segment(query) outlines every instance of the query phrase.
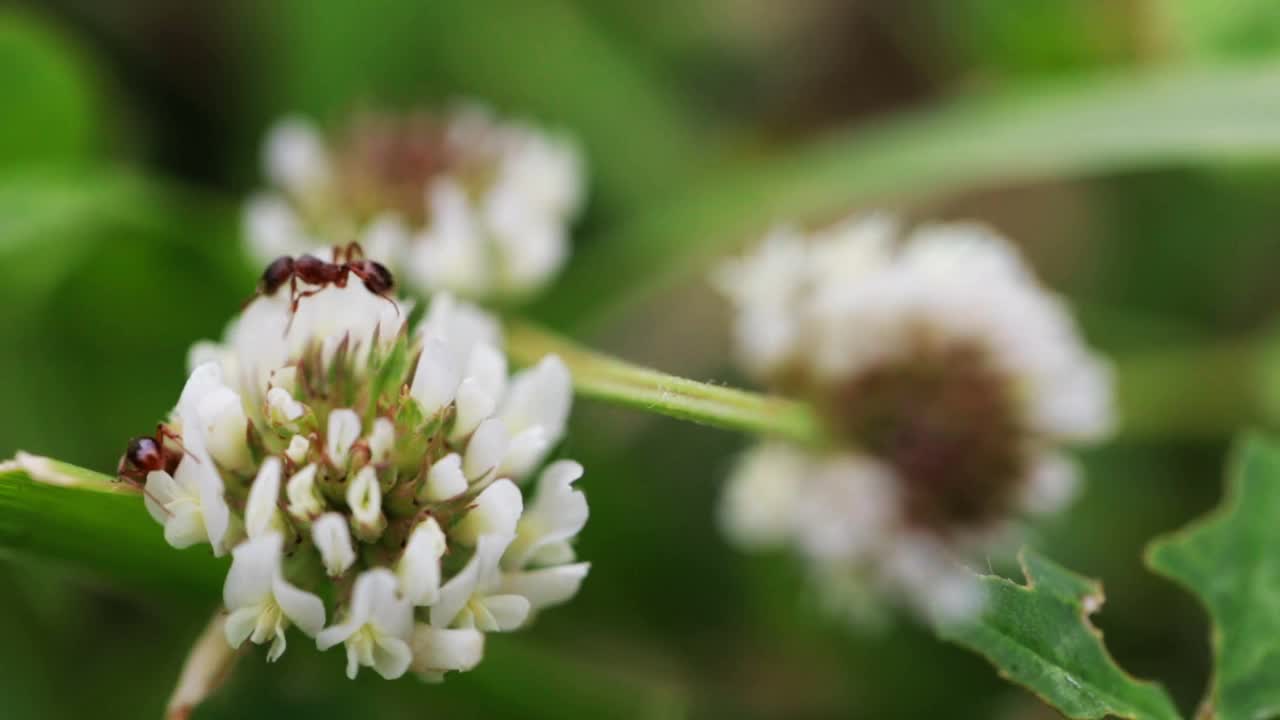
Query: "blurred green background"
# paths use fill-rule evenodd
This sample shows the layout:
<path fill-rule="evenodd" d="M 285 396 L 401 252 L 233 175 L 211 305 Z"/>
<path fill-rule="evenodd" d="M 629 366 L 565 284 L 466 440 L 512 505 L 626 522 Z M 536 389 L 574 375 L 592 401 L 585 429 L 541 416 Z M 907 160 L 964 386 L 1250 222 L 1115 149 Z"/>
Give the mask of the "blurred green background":
<path fill-rule="evenodd" d="M 1141 568 L 1142 544 L 1209 508 L 1219 495 L 1223 452 L 1236 428 L 1270 420 L 1280 394 L 1272 333 L 1280 290 L 1280 164 L 1274 145 L 1254 158 L 1246 145 L 1216 163 L 1176 148 L 1158 162 L 1111 162 L 1125 147 L 1014 183 L 995 172 L 939 187 L 919 170 L 878 143 L 947 149 L 946 133 L 978 118 L 967 163 L 979 167 L 1075 141 L 1071 125 L 1034 127 L 1010 149 L 981 122 L 1002 120 L 987 98 L 1022 97 L 1051 121 L 1056 111 L 1033 100 L 1042 92 L 1073 94 L 1146 73 L 1193 80 L 1201 72 L 1251 72 L 1279 93 L 1280 5 L 1268 0 L 848 0 L 601 0 L 406 0 L 189 3 L 45 1 L 0 9 L 0 456 L 22 448 L 110 472 L 126 438 L 149 429 L 177 398 L 191 341 L 218 335 L 257 275 L 238 251 L 238 201 L 259 183 L 258 150 L 264 128 L 283 112 L 304 112 L 333 123 L 354 107 L 427 105 L 467 96 L 579 136 L 589 157 L 591 201 L 575 235 L 581 264 L 531 314 L 598 346 L 693 378 L 740 382 L 726 364 L 725 317 L 694 265 L 760 233 L 774 220 L 752 206 L 805 207 L 817 221 L 881 194 L 842 185 L 841 138 L 869 138 L 871 156 L 904 179 L 883 200 L 914 217 L 983 219 L 1017 238 L 1047 282 L 1076 301 L 1089 339 L 1118 359 L 1126 431 L 1085 458 L 1091 481 L 1082 503 L 1033 537 L 1046 554 L 1105 583 L 1110 601 L 1097 619 L 1114 653 L 1131 672 L 1166 681 L 1184 710 L 1193 707 L 1208 676 L 1207 625 L 1194 600 Z M 1053 718 L 1023 691 L 1002 684 L 983 660 L 941 644 L 910 622 L 870 634 L 823 616 L 788 557 L 747 557 L 729 550 L 710 521 L 719 483 L 743 437 L 582 402 L 564 454 L 583 460 L 592 513 L 579 553 L 595 565 L 580 597 L 519 634 L 491 637 L 484 664 L 439 686 L 341 677 L 341 660 L 296 643 L 274 667 L 253 656 L 198 718 L 519 717 Z M 219 599 L 158 583 L 147 591 L 41 558 L 0 555 L 0 718 L 158 717 L 188 646 Z M 1210 78 L 1191 85 L 1185 108 L 1203 107 L 1205 118 L 1150 111 L 1136 131 L 1186 120 L 1211 136 L 1231 112 L 1194 93 L 1221 86 Z M 1242 115 L 1275 99 L 1242 96 Z M 627 278 L 625 296 L 608 296 L 615 277 Z M 791 180 L 820 167 L 803 191 Z"/>

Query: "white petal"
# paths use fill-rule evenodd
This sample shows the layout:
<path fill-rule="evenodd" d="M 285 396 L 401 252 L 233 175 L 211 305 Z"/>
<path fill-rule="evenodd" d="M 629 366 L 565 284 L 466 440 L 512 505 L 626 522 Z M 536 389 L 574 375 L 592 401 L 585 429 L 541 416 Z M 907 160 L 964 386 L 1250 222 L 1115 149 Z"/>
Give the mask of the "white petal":
<path fill-rule="evenodd" d="M 271 128 L 266 137 L 264 153 L 265 172 L 272 182 L 294 194 L 305 195 L 328 182 L 330 173 L 329 158 L 321 133 L 308 121 L 295 116 L 280 121 Z"/>
<path fill-rule="evenodd" d="M 145 485 L 144 505 L 155 521 L 165 526 L 170 518 L 170 514 L 165 508 L 183 496 L 183 491 L 170 474 L 162 470 L 148 472 Z M 206 538 L 202 526 L 195 542 L 200 542 Z"/>
<path fill-rule="evenodd" d="M 222 378 L 222 371 L 218 362 L 206 362 L 194 367 L 182 391 L 177 405 L 175 409 L 180 416 L 187 412 L 195 410 L 197 404 L 208 394 L 219 387 L 225 387 Z"/>
<path fill-rule="evenodd" d="M 384 679 L 393 680 L 403 676 L 408 669 L 412 660 L 412 652 L 407 641 L 400 638 L 378 636 L 374 650 L 373 668 Z"/>
<path fill-rule="evenodd" d="M 289 392 L 279 387 L 272 387 L 267 394 L 268 416 L 270 421 L 278 425 L 287 425 L 301 418 L 306 413 L 306 407 L 295 399 Z"/>
<path fill-rule="evenodd" d="M 310 440 L 306 437 L 299 434 L 292 437 L 286 450 L 285 454 L 295 465 L 303 463 L 306 459 L 310 450 Z"/>
<path fill-rule="evenodd" d="M 465 190 L 451 177 L 436 179 L 428 190 L 431 224 L 414 242 L 410 259 L 410 268 L 415 284 L 429 292 L 450 290 L 469 295 L 477 295 L 486 291 L 489 285 L 488 258 L 474 213 L 466 196 Z M 428 315 L 428 325 L 433 317 Z M 438 296 L 432 306 L 439 302 Z"/>
<path fill-rule="evenodd" d="M 484 646 L 484 634 L 474 629 L 442 629 L 420 623 L 415 626 L 412 646 L 414 655 L 413 668 L 416 672 L 430 677 L 449 671 L 468 671 L 476 667 L 483 658 Z"/>
<path fill-rule="evenodd" d="M 516 478 L 523 478 L 539 465 L 553 444 L 545 428 L 541 426 L 533 426 L 517 433 L 511 440 L 509 448 L 499 469 L 500 475 Z"/>
<path fill-rule="evenodd" d="M 441 502 L 457 496 L 466 491 L 468 487 L 468 483 L 462 469 L 462 457 L 456 453 L 451 453 L 433 464 L 428 474 L 423 494 L 424 499 L 433 502 Z"/>
<path fill-rule="evenodd" d="M 583 475 L 583 467 L 575 461 L 564 460 L 552 464 L 543 472 L 539 480 L 536 497 L 519 522 L 516 539 L 509 548 L 503 559 L 503 566 L 511 569 L 524 568 L 530 557 L 544 546 L 565 541 L 577 535 L 585 525 L 588 517 L 588 509 L 585 494 L 573 487 L 573 483 Z"/>
<path fill-rule="evenodd" d="M 444 628 L 452 624 L 474 594 L 481 590 L 481 583 L 496 571 L 497 563 L 509 540 L 500 536 L 490 535 L 479 539 L 473 556 L 463 568 L 441 587 L 439 601 L 430 609 L 430 622 L 433 627 Z"/>
<path fill-rule="evenodd" d="M 346 518 L 339 513 L 331 512 L 318 517 L 312 526 L 312 538 L 328 574 L 332 577 L 340 576 L 350 568 L 356 559 Z"/>
<path fill-rule="evenodd" d="M 762 548 L 776 546 L 785 541 L 795 527 L 797 499 L 804 482 L 814 473 L 812 463 L 801 450 L 783 443 L 765 442 L 744 452 L 735 464 L 723 491 L 718 509 L 721 528 L 730 540 L 746 548 Z"/>
<path fill-rule="evenodd" d="M 234 610 L 229 614 L 224 627 L 225 636 L 228 643 L 233 649 L 238 648 L 252 635 L 259 621 L 261 610 L 260 606 L 249 606 Z"/>
<path fill-rule="evenodd" d="M 1057 512 L 1069 505 L 1079 493 L 1081 484 L 1079 470 L 1071 459 L 1059 453 L 1044 453 L 1036 459 L 1027 479 L 1022 499 L 1022 505 L 1027 512 L 1034 514 L 1049 514 Z"/>
<path fill-rule="evenodd" d="M 273 579 L 279 571 L 283 539 L 279 533 L 270 533 L 261 537 L 248 540 L 235 547 L 232 552 L 232 566 L 227 575 L 223 593 L 224 605 L 231 610 L 260 605 L 271 595 Z"/>
<path fill-rule="evenodd" d="M 426 316 L 420 325 L 419 332 L 425 339 L 435 338 L 441 340 L 449 351 L 455 367 L 468 370 L 476 347 L 483 344 L 495 348 L 502 347 L 502 335 L 500 325 L 495 317 L 474 305 L 456 300 L 448 293 L 442 292 L 434 296 Z"/>
<path fill-rule="evenodd" d="M 410 239 L 410 231 L 402 219 L 393 213 L 382 213 L 370 221 L 361 237 L 360 244 L 367 257 L 392 267 L 398 266 L 408 246 Z"/>
<path fill-rule="evenodd" d="M 188 503 L 173 508 L 164 528 L 165 541 L 177 550 L 208 541 L 208 533 L 203 516 L 196 505 Z"/>
<path fill-rule="evenodd" d="M 486 632 L 508 632 L 519 628 L 528 618 L 531 608 L 529 600 L 521 595 L 511 594 L 486 596 L 479 604 L 476 622 L 476 628 Z"/>
<path fill-rule="evenodd" d="M 251 469 L 252 463 L 247 442 L 248 419 L 244 411 L 240 396 L 228 387 L 221 386 L 204 395 L 195 405 L 196 414 L 200 419 L 200 431 L 205 434 L 208 452 L 222 466 L 238 470 Z"/>
<path fill-rule="evenodd" d="M 569 371 L 557 355 L 547 355 L 535 366 L 520 372 L 512 378 L 510 389 L 502 407 L 500 414 L 512 436 L 530 427 L 542 427 L 546 433 L 549 446 L 558 442 L 564 431 L 572 402 L 572 385 Z"/>
<path fill-rule="evenodd" d="M 478 482 L 494 474 L 502 462 L 508 446 L 508 433 L 502 422 L 494 417 L 480 424 L 468 442 L 463 463 L 464 474 L 472 482 Z"/>
<path fill-rule="evenodd" d="M 397 638 L 407 643 L 411 637 L 413 621 L 413 606 L 400 592 L 398 578 L 387 568 L 377 568 L 364 574 L 376 573 L 378 583 L 371 610 L 369 622 L 378 630 L 379 634 Z"/>
<path fill-rule="evenodd" d="M 497 397 L 484 388 L 479 380 L 469 377 L 458 386 L 456 397 L 456 413 L 454 423 L 449 436 L 450 442 L 460 442 L 477 429 L 480 424 L 492 415 L 497 405 Z"/>
<path fill-rule="evenodd" d="M 310 464 L 293 475 L 286 484 L 286 493 L 288 500 L 288 510 L 291 515 L 301 520 L 309 520 L 324 512 L 325 506 L 315 488 L 315 480 L 317 469 L 316 464 Z"/>
<path fill-rule="evenodd" d="M 345 641 L 366 624 L 371 619 L 375 606 L 381 602 L 381 596 L 388 592 L 395 593 L 396 578 L 390 572 L 383 568 L 364 571 L 356 580 L 352 590 L 351 603 L 342 623 L 326 628 L 316 635 L 317 648 L 323 651 Z M 388 591 L 388 578 L 390 586 Z"/>
<path fill-rule="evenodd" d="M 379 417 L 374 421 L 373 428 L 368 440 L 368 444 L 372 462 L 379 465 L 389 460 L 394 447 L 395 437 L 395 423 L 384 417 Z"/>
<path fill-rule="evenodd" d="M 345 467 L 348 452 L 361 434 L 361 422 L 357 413 L 350 409 L 339 409 L 331 412 L 328 419 L 327 452 L 329 458 L 336 467 L 341 468 Z"/>
<path fill-rule="evenodd" d="M 242 227 L 248 246 L 255 258 L 264 264 L 284 255 L 297 255 L 305 252 L 312 243 L 300 220 L 287 202 L 280 195 L 260 194 L 250 198 L 246 205 L 242 218 Z"/>
<path fill-rule="evenodd" d="M 473 502 L 473 506 L 463 519 L 454 526 L 451 536 L 459 542 L 468 546 L 475 545 L 483 535 L 496 535 L 506 538 L 508 542 L 515 536 L 517 525 L 523 510 L 523 498 L 519 489 L 511 480 L 501 479 L 493 483 L 480 493 Z"/>
<path fill-rule="evenodd" d="M 590 563 L 577 563 L 521 572 L 512 572 L 504 573 L 499 588 L 500 592 L 518 594 L 528 599 L 533 610 L 539 609 L 564 603 L 576 595 L 589 569 Z"/>
<path fill-rule="evenodd" d="M 353 479 L 346 492 L 346 500 L 351 510 L 353 522 L 362 539 L 370 541 L 380 535 L 385 526 L 381 503 L 382 499 L 381 491 L 376 472 L 372 466 L 365 466 Z"/>
<path fill-rule="evenodd" d="M 453 401 L 460 381 L 460 371 L 449 350 L 442 340 L 435 338 L 428 338 L 424 344 L 411 387 L 411 395 L 419 403 L 421 411 L 426 417 L 431 417 Z"/>
<path fill-rule="evenodd" d="M 474 379 L 485 392 L 495 398 L 502 397 L 505 390 L 507 377 L 507 359 L 504 353 L 486 341 L 482 340 L 476 343 L 467 362 L 464 377 Z"/>
<path fill-rule="evenodd" d="M 281 471 L 281 461 L 275 457 L 268 457 L 263 463 L 251 487 L 245 509 L 245 528 L 250 538 L 260 537 L 270 531 L 280 529 L 278 505 L 280 493 Z"/>
<path fill-rule="evenodd" d="M 446 537 L 434 518 L 429 517 L 412 530 L 405 550 L 397 566 L 401 589 L 407 599 L 415 606 L 424 606 L 434 604 L 439 597 L 441 574 L 440 561 L 447 547 Z"/>
<path fill-rule="evenodd" d="M 230 510 L 225 501 L 223 481 L 205 447 L 203 435 L 198 432 L 184 433 L 183 440 L 187 453 L 179 463 L 174 475 L 177 483 L 198 495 L 199 511 L 215 556 L 222 556 L 225 552 L 231 525 Z M 198 421 L 192 409 L 183 420 L 184 426 L 194 427 Z"/>
<path fill-rule="evenodd" d="M 314 636 L 323 628 L 325 621 L 325 611 L 324 604 L 318 596 L 300 589 L 286 581 L 281 574 L 277 573 L 272 584 L 273 595 L 283 614 L 308 636 Z"/>

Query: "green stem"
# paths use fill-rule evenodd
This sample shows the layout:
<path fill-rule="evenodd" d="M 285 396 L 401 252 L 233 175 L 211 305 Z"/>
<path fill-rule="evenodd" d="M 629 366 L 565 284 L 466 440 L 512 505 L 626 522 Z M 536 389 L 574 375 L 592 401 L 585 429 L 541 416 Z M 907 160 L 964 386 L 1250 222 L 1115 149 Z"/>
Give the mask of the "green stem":
<path fill-rule="evenodd" d="M 576 392 L 582 396 L 722 428 L 780 437 L 808 445 L 821 445 L 824 441 L 821 421 L 807 404 L 782 397 L 763 395 L 687 379 L 641 367 L 583 348 L 572 341 L 528 323 L 513 320 L 507 324 L 507 350 L 513 361 L 521 365 L 531 365 L 550 353 L 558 355 L 569 367 Z"/>
<path fill-rule="evenodd" d="M 1116 391 L 1122 437 L 1132 440 L 1152 439 L 1224 437 L 1243 426 L 1259 424 L 1268 425 L 1279 418 L 1280 378 L 1276 373 L 1280 344 L 1272 337 L 1242 339 L 1205 346 L 1184 347 L 1124 355 L 1116 360 Z"/>

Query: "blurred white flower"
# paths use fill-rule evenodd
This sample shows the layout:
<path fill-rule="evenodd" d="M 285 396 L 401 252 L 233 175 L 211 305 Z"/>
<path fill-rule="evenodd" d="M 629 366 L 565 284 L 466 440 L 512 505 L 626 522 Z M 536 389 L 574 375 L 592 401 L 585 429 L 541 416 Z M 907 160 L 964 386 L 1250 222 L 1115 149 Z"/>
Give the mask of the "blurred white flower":
<path fill-rule="evenodd" d="M 825 419 L 834 448 L 818 451 L 771 442 L 749 451 L 732 475 L 721 505 L 721 523 L 730 538 L 748 548 L 792 543 L 831 587 L 848 586 L 847 577 L 932 616 L 955 616 L 978 608 L 980 595 L 956 563 L 999 549 L 1024 516 L 1058 511 L 1073 498 L 1078 482 L 1074 465 L 1058 450 L 1062 445 L 1100 440 L 1111 430 L 1112 410 L 1110 368 L 1084 345 L 1064 303 L 1040 285 L 1009 242 L 976 225 L 925 226 L 904 234 L 889 216 L 873 216 L 844 222 L 810 236 L 786 229 L 771 234 L 754 254 L 728 262 L 715 276 L 715 284 L 735 308 L 734 349 L 748 372 L 777 391 L 808 399 Z"/>
<path fill-rule="evenodd" d="M 298 117 L 283 118 L 267 134 L 263 154 L 265 175 L 273 187 L 247 203 L 243 224 L 250 250 L 264 263 L 282 255 L 296 255 L 354 236 L 370 256 L 390 266 L 421 294 L 445 289 L 471 298 L 492 299 L 527 296 L 542 288 L 563 264 L 568 253 L 568 228 L 580 208 L 583 191 L 582 162 L 577 148 L 568 140 L 517 122 L 499 122 L 483 108 L 467 106 L 446 114 L 365 115 L 355 117 L 343 131 L 327 138 L 310 122 Z"/>

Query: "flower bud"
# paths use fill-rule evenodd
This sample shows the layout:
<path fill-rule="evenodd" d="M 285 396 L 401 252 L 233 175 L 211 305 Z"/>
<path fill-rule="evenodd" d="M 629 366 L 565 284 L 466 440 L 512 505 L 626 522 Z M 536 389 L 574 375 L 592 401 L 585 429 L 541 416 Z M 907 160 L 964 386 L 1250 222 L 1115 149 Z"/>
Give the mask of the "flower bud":
<path fill-rule="evenodd" d="M 290 426 L 303 417 L 306 412 L 306 407 L 292 397 L 289 392 L 279 387 L 274 387 L 269 390 L 267 395 L 268 409 L 268 420 L 272 423 L 279 426 Z"/>
<path fill-rule="evenodd" d="M 401 591 L 414 606 L 428 606 L 438 601 L 441 569 L 440 561 L 447 547 L 446 537 L 434 518 L 429 517 L 416 526 L 410 535 L 406 548 L 397 566 L 397 574 L 400 580 Z"/>
<path fill-rule="evenodd" d="M 349 569 L 356 560 L 347 521 L 341 514 L 331 512 L 320 516 L 312 524 L 312 537 L 326 570 L 331 577 L 339 577 Z"/>
<path fill-rule="evenodd" d="M 281 464 L 279 458 L 269 457 L 262 465 L 251 487 L 245 509 L 245 529 L 250 538 L 259 537 L 267 533 L 280 531 L 283 525 L 283 520 L 278 509 L 281 478 Z"/>
<path fill-rule="evenodd" d="M 360 436 L 361 428 L 361 422 L 359 416 L 351 409 L 339 409 L 331 412 L 329 418 L 326 450 L 330 461 L 336 468 L 345 468 L 350 450 Z"/>
<path fill-rule="evenodd" d="M 351 524 L 357 536 L 364 542 L 376 541 L 387 525 L 382 512 L 382 495 L 376 472 L 371 466 L 366 466 L 354 478 L 347 490 L 346 499 L 352 513 Z"/>
<path fill-rule="evenodd" d="M 310 521 L 317 517 L 325 511 L 325 504 L 319 495 L 315 486 L 317 466 L 312 463 L 300 470 L 291 477 L 286 485 L 286 494 L 288 501 L 287 509 L 290 515 L 302 521 Z"/>
<path fill-rule="evenodd" d="M 456 453 L 451 453 L 432 465 L 419 496 L 423 502 L 443 502 L 458 496 L 467 490 L 468 482 L 462 470 L 462 457 Z"/>

